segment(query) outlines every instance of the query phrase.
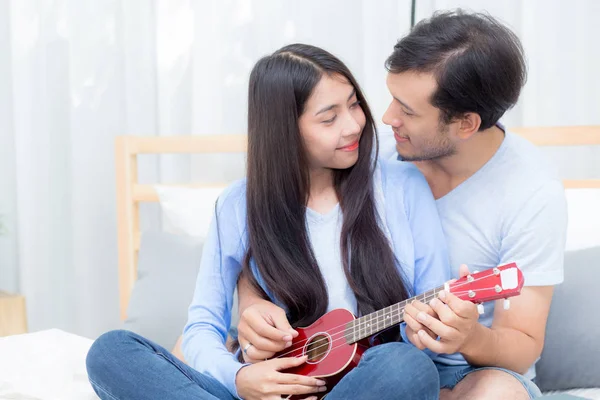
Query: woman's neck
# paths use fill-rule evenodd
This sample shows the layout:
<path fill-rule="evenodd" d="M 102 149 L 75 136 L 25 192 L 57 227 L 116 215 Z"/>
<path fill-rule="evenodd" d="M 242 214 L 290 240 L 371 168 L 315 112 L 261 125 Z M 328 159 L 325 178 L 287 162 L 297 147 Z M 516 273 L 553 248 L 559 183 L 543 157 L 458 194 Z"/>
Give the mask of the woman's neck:
<path fill-rule="evenodd" d="M 333 180 L 334 175 L 332 169 L 320 169 L 310 171 L 310 192 L 307 207 L 321 214 L 326 214 L 336 206 L 339 201 L 334 185 Z"/>

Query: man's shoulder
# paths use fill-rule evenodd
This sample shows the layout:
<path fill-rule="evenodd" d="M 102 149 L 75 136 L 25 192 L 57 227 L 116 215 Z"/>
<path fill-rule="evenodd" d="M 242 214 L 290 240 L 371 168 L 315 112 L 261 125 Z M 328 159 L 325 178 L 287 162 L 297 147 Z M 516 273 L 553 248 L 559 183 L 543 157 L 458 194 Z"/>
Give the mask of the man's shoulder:
<path fill-rule="evenodd" d="M 518 135 L 507 132 L 504 142 L 493 158 L 453 193 L 442 198 L 437 202 L 442 215 L 459 213 L 465 216 L 472 216 L 480 224 L 486 221 L 493 224 L 513 219 L 521 215 L 524 210 L 531 210 L 531 203 L 535 203 L 541 206 L 545 203 L 564 203 L 564 189 L 554 166 L 550 164 L 541 150 L 531 143 Z"/>
<path fill-rule="evenodd" d="M 490 191 L 504 194 L 507 200 L 512 198 L 517 204 L 531 197 L 535 192 L 560 185 L 561 182 L 555 165 L 551 164 L 541 150 L 529 141 L 513 133 L 507 131 L 504 143 L 498 158 L 493 161 L 480 180 L 483 185 L 489 186 Z"/>
<path fill-rule="evenodd" d="M 565 202 L 565 193 L 555 165 L 551 164 L 541 149 L 519 135 L 507 131 L 505 139 L 506 143 L 500 156 L 491 167 L 489 173 L 479 177 L 479 181 L 482 185 L 481 195 L 487 198 L 484 202 L 486 209 L 492 204 L 498 205 L 497 212 L 489 214 L 499 216 L 499 220 L 505 225 L 523 218 L 528 214 L 534 215 L 544 208 L 556 210 L 563 210 Z"/>
<path fill-rule="evenodd" d="M 541 149 L 526 139 L 516 134 L 507 131 L 505 140 L 507 141 L 506 150 L 502 157 L 502 161 L 512 168 L 512 171 L 508 171 L 510 176 L 518 180 L 535 178 L 539 181 L 550 181 L 558 179 L 558 172 L 556 166 L 551 163 Z"/>

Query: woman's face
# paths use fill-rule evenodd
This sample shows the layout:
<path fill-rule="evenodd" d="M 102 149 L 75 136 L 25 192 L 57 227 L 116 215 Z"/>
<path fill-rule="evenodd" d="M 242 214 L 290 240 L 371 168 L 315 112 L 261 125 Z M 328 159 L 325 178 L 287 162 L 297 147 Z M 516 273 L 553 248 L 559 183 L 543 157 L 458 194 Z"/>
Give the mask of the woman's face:
<path fill-rule="evenodd" d="M 359 141 L 367 119 L 357 99 L 354 87 L 342 76 L 338 75 L 329 76 L 324 74 L 306 103 L 303 114 L 299 117 L 299 128 L 308 156 L 309 166 L 312 172 L 324 169 L 346 169 L 352 166 L 357 162 L 359 153 Z"/>

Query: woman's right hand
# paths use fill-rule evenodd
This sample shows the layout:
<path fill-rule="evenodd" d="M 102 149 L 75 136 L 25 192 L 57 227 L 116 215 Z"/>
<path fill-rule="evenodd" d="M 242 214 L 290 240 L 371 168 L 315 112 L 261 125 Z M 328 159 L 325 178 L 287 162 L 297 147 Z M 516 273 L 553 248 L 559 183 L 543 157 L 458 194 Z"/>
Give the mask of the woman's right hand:
<path fill-rule="evenodd" d="M 238 339 L 245 363 L 254 363 L 271 358 L 274 354 L 283 350 L 291 346 L 293 338 L 297 336 L 298 332 L 293 329 L 289 323 L 283 309 L 268 301 L 262 299 L 255 302 L 244 310 L 241 315 L 238 325 Z"/>
<path fill-rule="evenodd" d="M 277 358 L 246 366 L 240 369 L 237 374 L 235 383 L 238 394 L 242 399 L 249 400 L 281 400 L 283 395 L 307 395 L 306 399 L 312 399 L 316 400 L 317 396 L 310 396 L 310 394 L 323 392 L 327 390 L 324 381 L 316 378 L 294 374 L 279 372 L 283 370 L 301 365 L 307 360 L 307 356 L 295 357 Z"/>

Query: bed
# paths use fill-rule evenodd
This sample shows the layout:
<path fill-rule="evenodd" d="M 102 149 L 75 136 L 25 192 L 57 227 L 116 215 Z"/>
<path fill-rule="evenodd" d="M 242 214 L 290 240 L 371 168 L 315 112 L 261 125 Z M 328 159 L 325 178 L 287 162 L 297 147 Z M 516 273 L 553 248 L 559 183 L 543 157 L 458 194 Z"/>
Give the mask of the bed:
<path fill-rule="evenodd" d="M 538 368 L 538 384 L 547 393 L 569 393 L 591 398 L 600 398 L 600 349 L 591 339 L 600 335 L 600 325 L 586 323 L 586 319 L 579 313 L 563 315 L 576 306 L 575 299 L 591 299 L 590 273 L 600 279 L 600 214 L 594 205 L 600 204 L 600 179 L 565 179 L 564 184 L 567 194 L 571 219 L 569 226 L 566 260 L 566 283 L 557 288 L 553 309 L 549 319 L 545 351 Z M 219 135 L 159 138 L 121 137 L 117 143 L 118 164 L 119 222 L 119 269 L 122 318 L 127 319 L 128 304 L 136 278 L 136 266 L 143 235 L 139 227 L 139 204 L 145 202 L 164 202 L 160 189 L 152 185 L 141 185 L 136 182 L 136 155 L 147 153 L 198 153 L 202 152 L 237 153 L 246 151 L 246 137 L 242 135 Z M 595 126 L 518 128 L 511 130 L 539 146 L 556 147 L 600 146 L 600 126 Z M 578 328 L 587 333 L 582 337 L 577 337 L 566 326 Z M 166 238 L 148 240 L 154 251 Z M 381 140 L 382 146 L 387 146 L 386 136 L 390 136 L 383 130 Z M 171 333 L 170 341 L 163 343 L 167 348 L 175 339 Z M 194 188 L 206 188 L 207 185 L 195 184 Z M 184 324 L 185 314 L 181 315 L 179 324 Z M 206 203 L 206 208 L 212 210 L 211 201 Z M 600 321 L 600 312 L 596 311 L 596 321 Z M 190 285 L 190 293 L 194 288 Z"/>
<path fill-rule="evenodd" d="M 159 137 L 121 136 L 116 139 L 116 185 L 117 191 L 119 311 L 124 328 L 134 330 L 169 348 L 174 348 L 186 318 L 186 310 L 191 298 L 205 230 L 195 231 L 196 225 L 206 225 L 212 214 L 214 200 L 229 182 L 159 185 L 138 183 L 139 156 L 147 154 L 239 154 L 243 157 L 246 150 L 246 135 L 201 135 L 195 136 Z M 568 179 L 563 182 L 568 193 L 569 211 L 575 213 L 576 220 L 570 219 L 568 250 L 572 250 L 566 266 L 566 283 L 558 287 L 548 325 L 546 347 L 538 369 L 538 383 L 548 394 L 574 389 L 571 393 L 590 399 L 600 399 L 600 373 L 600 349 L 593 345 L 592 338 L 600 336 L 600 310 L 590 310 L 585 316 L 581 313 L 565 313 L 584 299 L 593 300 L 590 273 L 600 279 L 600 213 L 593 204 L 600 204 L 600 179 Z M 69 352 L 68 363 L 59 364 L 64 370 L 58 376 L 64 382 L 51 382 L 44 378 L 44 371 L 49 374 L 52 364 L 46 354 L 44 362 L 39 361 L 42 354 L 32 351 L 18 363 L 26 372 L 28 363 L 44 366 L 49 369 L 36 368 L 37 382 L 34 377 L 19 381 L 14 366 L 6 357 L 0 357 L 0 398 L 27 399 L 79 399 L 96 398 L 86 381 L 84 360 L 91 341 L 56 330 L 0 339 L 0 355 L 8 348 L 34 348 L 31 341 L 57 343 L 54 360 L 58 360 Z M 600 126 L 591 127 L 521 128 L 511 130 L 540 146 L 600 146 Z M 142 232 L 140 225 L 140 206 L 146 203 L 159 203 L 173 229 L 169 232 Z M 27 383 L 40 382 L 37 392 L 27 388 Z M 195 209 L 182 212 L 183 204 L 197 204 Z M 3 378 L 5 371 L 11 371 L 10 380 Z M 43 384 L 56 388 L 44 391 Z M 382 143 L 387 143 L 383 132 Z M 565 331 L 565 326 L 576 329 Z M 582 340 L 581 329 L 586 331 Z"/>

